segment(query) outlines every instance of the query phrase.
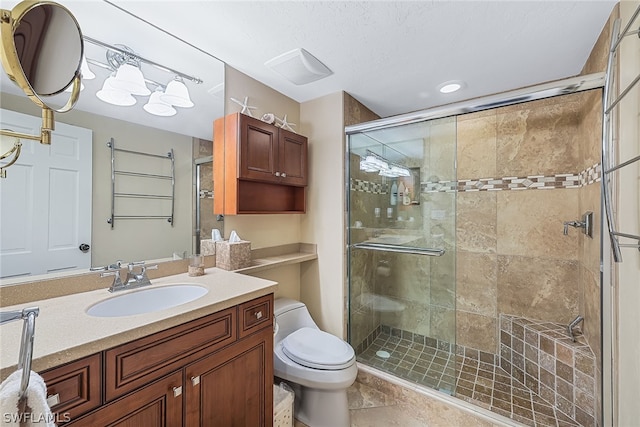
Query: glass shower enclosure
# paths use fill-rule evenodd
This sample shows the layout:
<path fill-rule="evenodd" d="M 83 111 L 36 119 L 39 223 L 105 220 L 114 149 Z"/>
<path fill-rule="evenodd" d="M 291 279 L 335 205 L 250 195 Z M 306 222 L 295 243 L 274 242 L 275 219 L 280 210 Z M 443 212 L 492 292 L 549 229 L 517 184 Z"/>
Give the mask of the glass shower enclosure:
<path fill-rule="evenodd" d="M 456 320 L 455 316 L 456 176 L 456 118 L 449 117 L 385 128 L 360 131 L 348 134 L 348 216 L 349 340 L 360 362 L 404 379 L 451 394 L 455 388 Z"/>

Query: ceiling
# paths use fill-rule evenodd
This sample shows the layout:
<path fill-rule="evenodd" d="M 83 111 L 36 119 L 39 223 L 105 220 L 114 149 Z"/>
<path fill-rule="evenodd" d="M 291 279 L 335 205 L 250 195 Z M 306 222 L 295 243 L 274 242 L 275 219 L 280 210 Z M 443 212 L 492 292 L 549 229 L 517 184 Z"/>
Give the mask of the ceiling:
<path fill-rule="evenodd" d="M 349 93 L 380 116 L 385 117 L 576 75 L 580 72 L 616 1 L 516 1 L 158 1 L 110 0 L 115 4 L 197 46 L 242 72 L 300 102 L 343 90 Z M 290 83 L 264 65 L 269 59 L 296 48 L 304 48 L 332 70 L 333 74 L 325 79 L 299 86 Z M 448 80 L 463 80 L 467 87 L 457 93 L 445 95 L 438 92 L 437 86 Z"/>
<path fill-rule="evenodd" d="M 57 0 L 75 14 L 85 35 L 112 44 L 125 44 L 142 56 L 204 80 L 203 85 L 188 85 L 197 108 L 182 110 L 172 118 L 153 117 L 139 109 L 115 107 L 81 94 L 79 109 L 204 138 L 211 138 L 211 117 L 222 115 L 223 95 L 214 88 L 222 82 L 222 64 L 218 59 L 299 102 L 303 102 L 340 91 L 346 91 L 380 116 L 387 117 L 576 75 L 580 72 L 616 2 L 588 0 L 570 1 L 291 1 L 120 0 Z M 333 74 L 321 80 L 299 86 L 289 82 L 263 64 L 269 59 L 296 48 L 304 48 L 331 69 Z M 450 94 L 439 94 L 437 86 L 451 79 L 466 82 L 463 90 Z M 109 72 L 91 67 L 102 79 L 85 82 L 85 93 L 96 92 Z M 105 57 L 96 47 L 86 43 L 87 56 Z M 15 92 L 2 72 L 2 91 Z M 18 1 L 5 0 L 2 8 L 11 8 Z"/>

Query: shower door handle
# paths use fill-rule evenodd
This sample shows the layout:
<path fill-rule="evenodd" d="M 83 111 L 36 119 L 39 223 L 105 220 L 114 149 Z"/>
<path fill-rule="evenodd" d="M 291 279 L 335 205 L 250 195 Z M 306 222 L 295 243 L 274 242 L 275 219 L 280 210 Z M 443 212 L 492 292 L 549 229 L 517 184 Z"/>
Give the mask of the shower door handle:
<path fill-rule="evenodd" d="M 353 248 L 362 249 L 390 252 L 412 254 L 430 256 L 440 256 L 444 255 L 445 251 L 444 249 L 415 247 L 389 244 L 375 243 L 358 243 L 352 245 Z"/>

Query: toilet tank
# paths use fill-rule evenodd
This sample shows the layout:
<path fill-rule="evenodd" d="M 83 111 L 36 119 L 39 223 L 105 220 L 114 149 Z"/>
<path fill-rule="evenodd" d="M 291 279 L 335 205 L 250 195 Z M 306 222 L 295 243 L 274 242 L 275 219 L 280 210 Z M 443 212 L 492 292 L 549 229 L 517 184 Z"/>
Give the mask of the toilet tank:
<path fill-rule="evenodd" d="M 291 333 L 303 327 L 318 328 L 308 311 L 306 306 L 302 302 L 286 298 L 279 298 L 274 300 L 274 314 L 276 322 L 278 326 L 278 333 L 276 334 L 275 341 L 279 341 Z"/>

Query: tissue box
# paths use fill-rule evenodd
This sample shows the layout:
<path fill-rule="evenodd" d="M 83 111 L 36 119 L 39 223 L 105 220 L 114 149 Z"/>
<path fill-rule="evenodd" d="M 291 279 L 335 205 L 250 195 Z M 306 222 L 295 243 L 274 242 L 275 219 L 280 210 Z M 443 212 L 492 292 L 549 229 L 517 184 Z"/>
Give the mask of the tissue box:
<path fill-rule="evenodd" d="M 216 266 L 225 270 L 235 270 L 247 267 L 249 267 L 251 263 L 251 241 L 243 241 L 231 243 L 227 241 L 217 241 L 215 244 Z"/>
<path fill-rule="evenodd" d="M 202 239 L 200 243 L 200 254 L 203 255 L 215 255 L 216 251 L 215 244 L 216 242 L 211 239 Z"/>

